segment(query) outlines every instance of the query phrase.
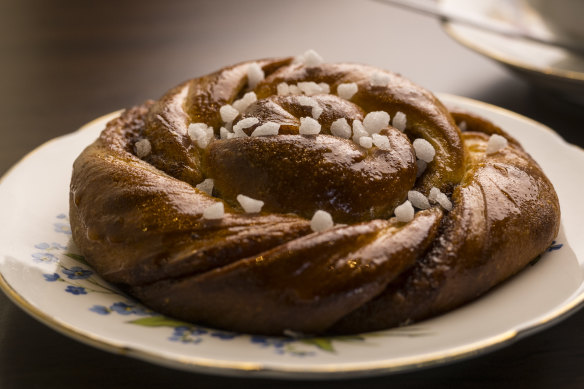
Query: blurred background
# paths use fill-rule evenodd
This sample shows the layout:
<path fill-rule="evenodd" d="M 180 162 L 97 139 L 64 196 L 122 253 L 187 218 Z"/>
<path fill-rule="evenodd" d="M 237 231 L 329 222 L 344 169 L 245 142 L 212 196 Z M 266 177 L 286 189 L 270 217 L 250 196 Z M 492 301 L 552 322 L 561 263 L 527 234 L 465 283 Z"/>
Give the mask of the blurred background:
<path fill-rule="evenodd" d="M 187 0 L 145 1 L 0 0 L 0 174 L 4 173 L 28 152 L 51 138 L 71 132 L 96 117 L 158 97 L 181 81 L 206 74 L 226 65 L 257 58 L 296 55 L 313 48 L 328 62 L 361 62 L 397 72 L 432 91 L 466 96 L 518 112 L 550 126 L 570 142 L 584 145 L 582 132 L 583 108 L 533 87 L 497 63 L 466 48 L 447 35 L 438 20 L 372 1 L 360 0 Z M 180 372 L 100 351 L 68 339 L 31 319 L 0 293 L 0 388 L 135 387 L 228 387 L 238 384 L 239 380 Z M 580 372 L 584 356 L 584 315 L 580 313 L 559 325 L 496 352 L 456 364 L 394 376 L 336 382 L 243 381 L 260 388 L 319 387 L 454 387 L 497 386 L 510 387 L 584 387 L 584 374 Z"/>

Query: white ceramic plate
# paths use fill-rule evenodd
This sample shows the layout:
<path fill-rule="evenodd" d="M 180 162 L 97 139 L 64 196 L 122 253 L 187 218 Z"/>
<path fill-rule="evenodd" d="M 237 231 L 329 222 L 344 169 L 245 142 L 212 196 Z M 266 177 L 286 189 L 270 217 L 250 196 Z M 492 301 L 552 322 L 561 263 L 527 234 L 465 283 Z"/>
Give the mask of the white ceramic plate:
<path fill-rule="evenodd" d="M 450 23 L 444 23 L 444 29 L 452 38 L 467 47 L 502 64 L 534 84 L 566 99 L 579 104 L 584 104 L 584 56 L 575 54 L 563 49 L 523 40 L 513 39 L 460 24 Z M 510 2 L 506 0 L 440 0 L 441 7 L 480 15 L 507 23 L 520 23 L 524 29 L 528 29 L 540 35 L 553 35 L 541 19 L 527 8 L 520 7 L 521 2 Z"/>
<path fill-rule="evenodd" d="M 581 222 L 584 206 L 579 197 L 584 184 L 573 179 L 573 172 L 584 168 L 584 151 L 566 143 L 551 130 L 533 121 L 504 110 L 464 98 L 442 95 L 444 101 L 487 117 L 507 130 L 522 142 L 525 147 L 540 163 L 557 188 L 563 210 L 562 231 L 551 251 L 544 254 L 539 261 L 512 279 L 473 303 L 437 318 L 403 328 L 349 337 L 298 339 L 241 335 L 184 324 L 148 311 L 94 274 L 71 244 L 68 220 L 68 190 L 72 163 L 82 149 L 93 141 L 115 113 L 97 119 L 76 132 L 51 141 L 34 151 L 7 173 L 0 183 L 0 286 L 13 301 L 31 315 L 56 330 L 90 345 L 110 351 L 181 369 L 228 375 L 253 375 L 292 378 L 336 378 L 372 375 L 418 368 L 460 359 L 496 348 L 532 331 L 540 329 L 573 311 L 584 300 L 584 245 Z"/>

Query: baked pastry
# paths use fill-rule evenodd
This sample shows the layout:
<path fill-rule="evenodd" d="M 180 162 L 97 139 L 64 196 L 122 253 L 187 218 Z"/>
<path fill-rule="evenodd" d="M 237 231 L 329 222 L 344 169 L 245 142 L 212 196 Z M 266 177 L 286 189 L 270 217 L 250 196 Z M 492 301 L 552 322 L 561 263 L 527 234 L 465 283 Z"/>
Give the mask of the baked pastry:
<path fill-rule="evenodd" d="M 472 300 L 522 269 L 549 246 L 559 230 L 560 208 L 554 188 L 535 161 L 503 130 L 474 114 L 447 109 L 434 95 L 396 74 L 364 65 L 324 63 L 316 53 L 308 52 L 301 57 L 244 62 L 186 82 L 170 90 L 160 99 L 127 110 L 110 122 L 94 143 L 84 150 L 74 163 L 70 191 L 70 216 L 74 242 L 99 274 L 158 312 L 191 322 L 245 333 L 282 334 L 288 330 L 303 334 L 354 333 L 384 329 L 435 316 Z"/>

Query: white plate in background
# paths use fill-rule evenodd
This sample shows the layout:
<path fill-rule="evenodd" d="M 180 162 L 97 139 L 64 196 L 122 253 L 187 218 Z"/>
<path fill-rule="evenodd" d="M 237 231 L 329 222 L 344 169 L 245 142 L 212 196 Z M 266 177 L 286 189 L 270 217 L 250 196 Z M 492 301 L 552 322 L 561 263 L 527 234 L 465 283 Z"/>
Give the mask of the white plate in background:
<path fill-rule="evenodd" d="M 567 100 L 584 105 L 584 55 L 579 55 L 563 49 L 525 40 L 514 39 L 461 24 L 447 22 L 442 25 L 446 32 L 455 40 L 472 50 L 500 63 L 533 84 Z M 440 6 L 446 9 L 456 9 L 463 12 L 482 15 L 486 17 L 509 23 L 520 22 L 524 27 L 541 34 L 553 34 L 538 16 L 525 8 L 520 8 L 521 2 L 511 2 L 503 0 L 440 0 Z"/>

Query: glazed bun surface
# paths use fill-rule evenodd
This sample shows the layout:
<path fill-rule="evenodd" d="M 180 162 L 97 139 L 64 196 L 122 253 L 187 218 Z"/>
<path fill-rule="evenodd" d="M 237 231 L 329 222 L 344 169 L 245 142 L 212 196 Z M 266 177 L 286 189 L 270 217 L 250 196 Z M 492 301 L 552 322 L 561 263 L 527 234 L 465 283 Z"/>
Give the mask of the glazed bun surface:
<path fill-rule="evenodd" d="M 185 321 L 238 332 L 281 335 L 287 331 L 306 334 L 359 333 L 398 326 L 438 315 L 476 298 L 519 271 L 548 248 L 559 231 L 560 209 L 555 190 L 536 162 L 503 129 L 470 113 L 447 109 L 434 95 L 396 74 L 365 65 L 325 63 L 311 52 L 300 58 L 267 59 L 237 64 L 185 82 L 169 91 L 160 99 L 127 110 L 109 123 L 96 141 L 82 152 L 74 163 L 70 191 L 70 216 L 74 242 L 99 274 L 154 310 Z"/>

